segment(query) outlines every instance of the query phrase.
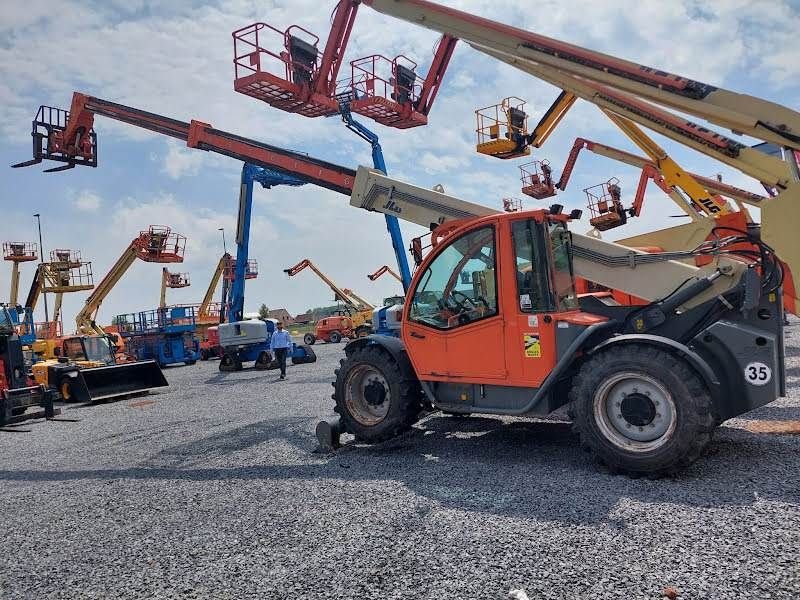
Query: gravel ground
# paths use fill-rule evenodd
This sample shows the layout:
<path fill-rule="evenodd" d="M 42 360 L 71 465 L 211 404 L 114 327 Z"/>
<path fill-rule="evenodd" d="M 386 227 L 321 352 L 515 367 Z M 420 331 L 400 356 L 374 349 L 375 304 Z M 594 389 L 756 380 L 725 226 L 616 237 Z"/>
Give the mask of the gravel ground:
<path fill-rule="evenodd" d="M 315 422 L 332 415 L 330 380 L 343 346 L 316 346 L 319 362 L 290 368 L 288 381 L 278 383 L 274 372 L 219 373 L 215 362 L 166 370 L 171 388 L 145 397 L 68 410 L 65 416 L 81 418 L 80 423 L 34 422 L 30 433 L 0 434 L 0 509 L 4 533 L 0 542 L 0 598 L 391 598 L 482 599 L 507 597 L 510 589 L 524 589 L 530 598 L 660 598 L 666 586 L 674 586 L 683 598 L 794 598 L 800 590 L 797 550 L 800 545 L 800 436 L 753 433 L 744 428 L 751 419 L 800 420 L 800 324 L 789 327 L 790 396 L 721 428 L 708 454 L 677 479 L 653 481 L 612 476 L 588 461 L 565 423 L 489 418 L 429 417 L 405 437 L 377 447 L 348 446 L 334 455 L 315 454 Z"/>

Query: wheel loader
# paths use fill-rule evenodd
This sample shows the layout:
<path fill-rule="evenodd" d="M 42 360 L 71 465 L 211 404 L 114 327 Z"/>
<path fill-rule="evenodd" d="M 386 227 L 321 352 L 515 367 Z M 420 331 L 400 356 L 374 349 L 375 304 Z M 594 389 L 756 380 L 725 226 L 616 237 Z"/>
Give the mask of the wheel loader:
<path fill-rule="evenodd" d="M 145 392 L 153 388 L 169 386 L 157 362 L 150 360 L 117 364 L 113 342 L 106 336 L 79 335 L 63 338 L 60 345 L 52 349 L 55 357 L 37 362 L 32 367 L 32 375 L 36 382 L 57 393 L 62 400 L 68 402 L 91 402 L 121 396 Z"/>

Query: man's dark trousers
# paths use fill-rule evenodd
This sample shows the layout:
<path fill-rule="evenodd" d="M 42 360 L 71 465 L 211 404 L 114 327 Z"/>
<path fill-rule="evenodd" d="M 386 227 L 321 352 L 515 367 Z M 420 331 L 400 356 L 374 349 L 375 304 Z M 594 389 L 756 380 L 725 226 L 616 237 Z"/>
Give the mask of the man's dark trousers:
<path fill-rule="evenodd" d="M 279 365 L 282 378 L 285 377 L 286 371 L 286 364 L 288 349 L 286 348 L 276 348 L 275 351 L 276 359 Z"/>

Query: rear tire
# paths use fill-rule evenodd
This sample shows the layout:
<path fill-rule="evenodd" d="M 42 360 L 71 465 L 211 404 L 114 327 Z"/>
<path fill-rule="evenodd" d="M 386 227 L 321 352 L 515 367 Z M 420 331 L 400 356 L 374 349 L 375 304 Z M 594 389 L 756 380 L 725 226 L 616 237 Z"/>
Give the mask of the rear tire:
<path fill-rule="evenodd" d="M 574 415 L 573 427 L 579 435 L 582 443 L 613 471 L 636 475 L 662 476 L 674 473 L 695 461 L 709 443 L 715 423 L 712 400 L 706 385 L 685 360 L 669 352 L 652 346 L 631 344 L 611 348 L 589 358 L 575 378 L 570 392 L 571 410 Z"/>
<path fill-rule="evenodd" d="M 355 332 L 356 338 L 362 338 L 367 336 L 371 334 L 372 330 L 370 326 L 366 325 L 362 325 L 357 328 Z"/>
<path fill-rule="evenodd" d="M 421 408 L 421 393 L 418 380 L 404 376 L 396 360 L 385 351 L 374 345 L 357 349 L 340 361 L 340 367 L 336 371 L 335 391 L 333 397 L 336 403 L 334 411 L 339 414 L 346 431 L 351 432 L 360 442 L 375 443 L 390 439 L 408 430 L 418 420 Z"/>
<path fill-rule="evenodd" d="M 201 349 L 200 354 L 200 359 L 201 361 L 205 361 L 209 360 L 209 351 L 205 349 Z"/>
<path fill-rule="evenodd" d="M 316 340 L 316 338 L 314 334 L 310 333 L 306 333 L 303 338 L 304 344 L 310 346 L 314 344 Z"/>
<path fill-rule="evenodd" d="M 342 339 L 342 335 L 337 331 L 332 331 L 329 335 L 330 344 L 331 343 L 336 344 L 340 343 Z"/>

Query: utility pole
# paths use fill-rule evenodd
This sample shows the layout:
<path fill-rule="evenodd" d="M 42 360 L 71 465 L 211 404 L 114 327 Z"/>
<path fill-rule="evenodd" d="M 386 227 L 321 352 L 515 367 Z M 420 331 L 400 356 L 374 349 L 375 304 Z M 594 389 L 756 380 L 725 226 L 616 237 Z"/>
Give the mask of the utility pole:
<path fill-rule="evenodd" d="M 33 215 L 37 220 L 39 240 L 40 264 L 44 264 L 44 249 L 42 240 L 42 236 L 40 215 L 41 214 L 37 213 Z M 45 313 L 45 321 L 49 324 L 49 311 L 48 307 L 47 296 L 44 290 L 42 293 L 44 305 Z"/>

